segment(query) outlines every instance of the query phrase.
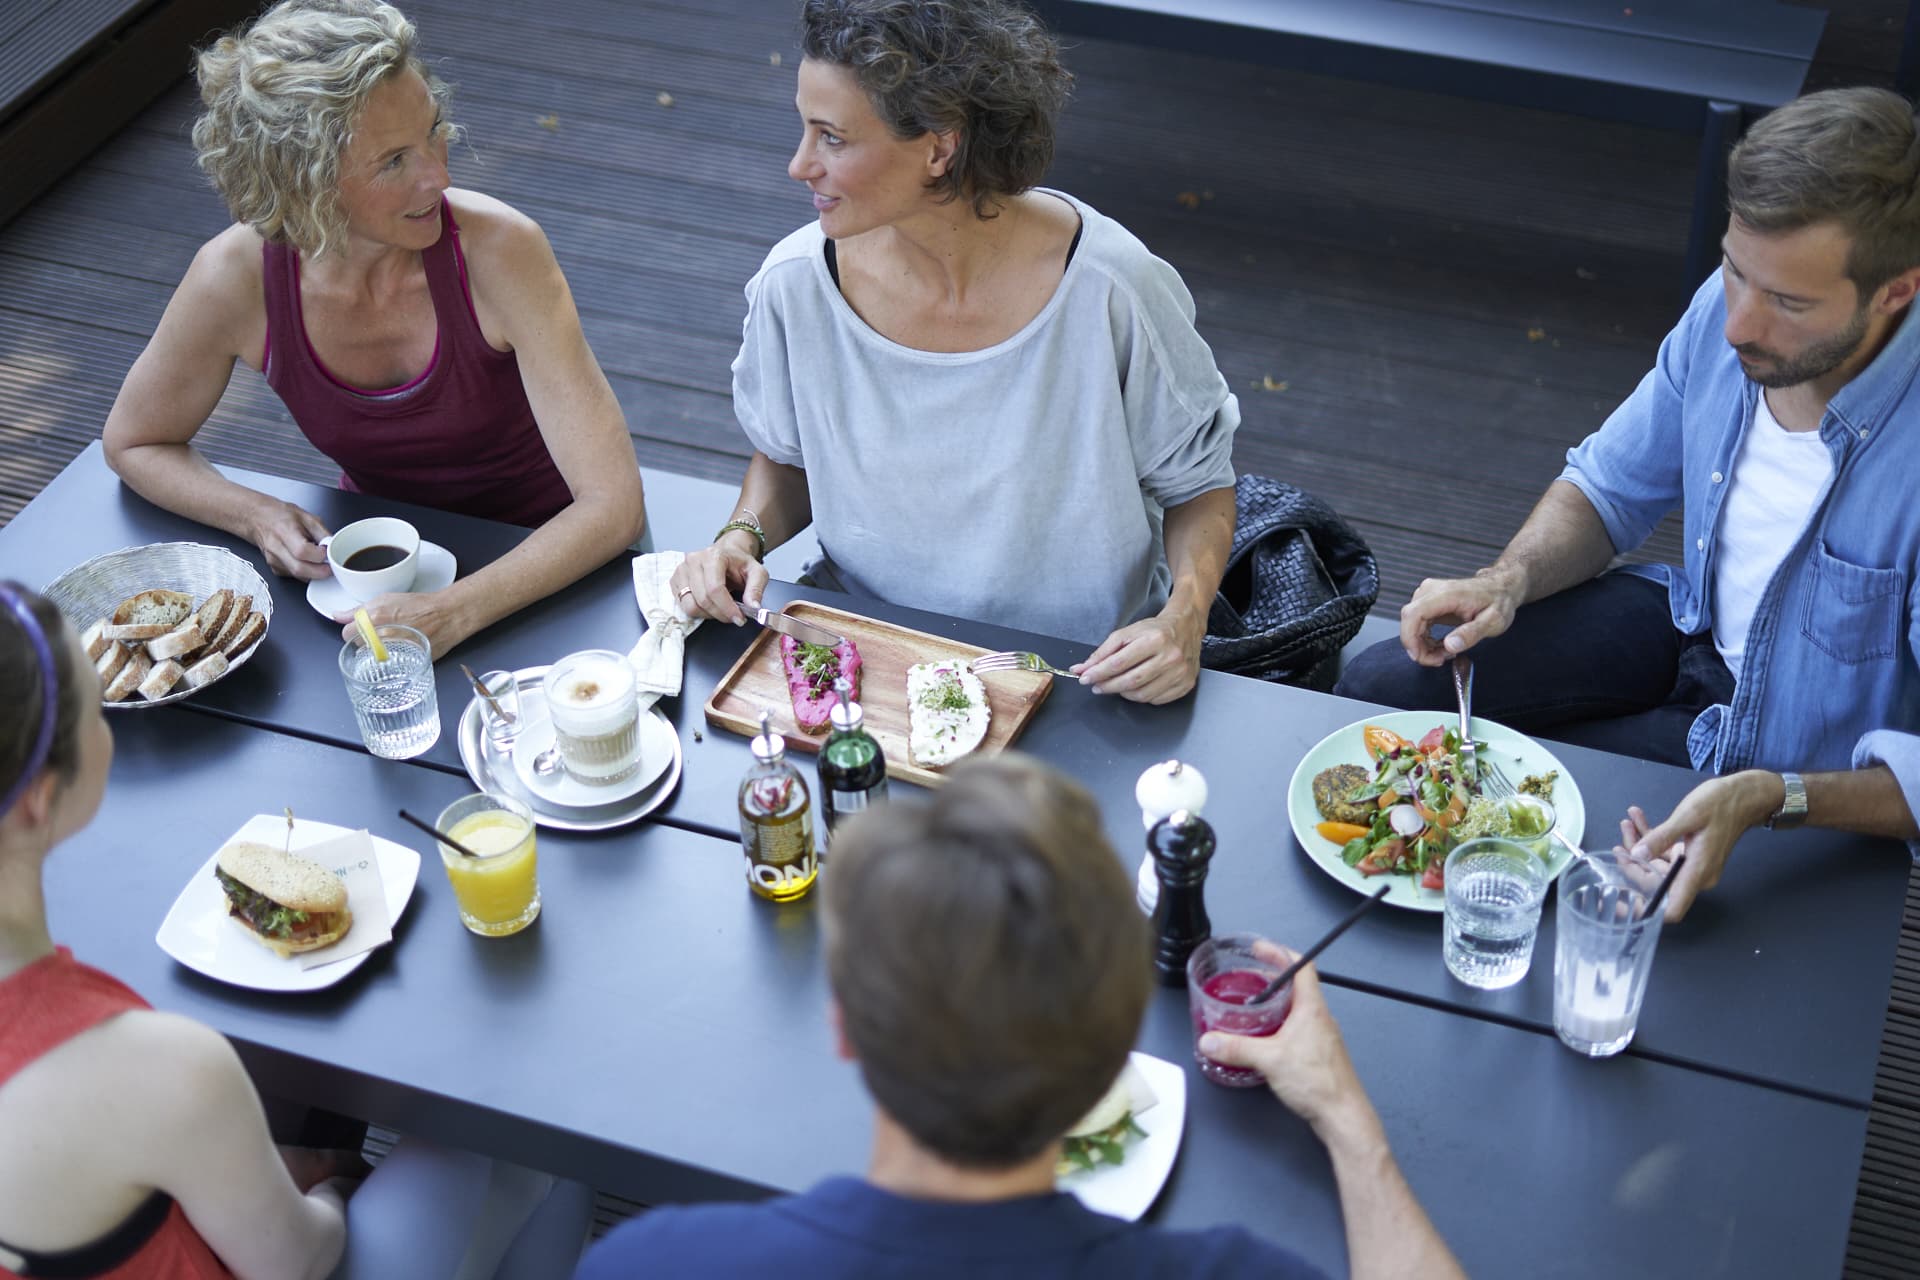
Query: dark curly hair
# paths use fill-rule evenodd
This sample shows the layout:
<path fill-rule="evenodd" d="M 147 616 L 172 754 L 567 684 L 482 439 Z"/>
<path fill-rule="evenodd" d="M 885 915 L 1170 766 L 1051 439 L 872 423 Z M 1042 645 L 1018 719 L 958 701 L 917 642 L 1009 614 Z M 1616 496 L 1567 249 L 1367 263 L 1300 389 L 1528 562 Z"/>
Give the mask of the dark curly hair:
<path fill-rule="evenodd" d="M 801 44 L 805 57 L 849 69 L 867 95 L 877 115 L 897 138 L 912 139 L 930 132 L 957 134 L 958 146 L 948 171 L 929 185 L 947 200 L 967 198 L 977 216 L 991 218 L 1004 200 L 1036 186 L 1052 162 L 1056 119 L 1068 96 L 1073 78 L 1060 64 L 1056 42 L 1032 13 L 1010 0 L 805 0 L 801 12 Z"/>

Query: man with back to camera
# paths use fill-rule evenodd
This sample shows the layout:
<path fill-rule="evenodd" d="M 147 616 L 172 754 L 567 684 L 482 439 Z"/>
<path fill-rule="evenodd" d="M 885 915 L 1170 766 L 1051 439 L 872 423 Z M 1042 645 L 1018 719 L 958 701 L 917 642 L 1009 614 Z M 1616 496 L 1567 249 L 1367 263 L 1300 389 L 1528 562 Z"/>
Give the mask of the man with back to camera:
<path fill-rule="evenodd" d="M 1735 840 L 1751 827 L 1813 824 L 1914 841 L 1920 802 L 1920 502 L 1920 325 L 1907 322 L 1920 280 L 1920 140 L 1911 104 L 1887 90 L 1856 88 L 1812 93 L 1765 116 L 1733 151 L 1729 167 L 1730 221 L 1720 273 L 1701 288 L 1635 392 L 1580 446 L 1497 561 L 1468 579 L 1424 581 L 1401 613 L 1401 640 L 1373 646 L 1348 669 L 1335 693 L 1410 708 L 1452 708 L 1449 660 L 1473 652 L 1476 711 L 1529 732 L 1714 772 L 1657 827 L 1634 807 L 1621 829 L 1634 856 L 1661 861 L 1682 842 L 1690 857 L 1668 898 L 1667 919 L 1681 919 L 1698 893 L 1717 882 Z M 1606 568 L 1613 556 L 1636 548 L 1677 502 L 1684 513 L 1684 564 Z M 1442 641 L 1431 634 L 1433 624 L 1457 623 Z"/>
<path fill-rule="evenodd" d="M 583 1260 L 575 1280 L 651 1275 L 897 1277 L 1143 1276 L 1304 1277 L 1321 1274 L 1295 1256 L 1236 1227 L 1176 1232 L 1100 1216 L 1053 1187 L 1061 1135 L 1095 1104 L 1126 1063 L 1152 986 L 1149 931 L 1089 795 L 1055 770 L 1012 753 L 959 764 L 929 804 L 886 806 L 858 816 L 836 834 L 833 867 L 824 881 L 826 954 L 840 1054 L 857 1062 L 875 1103 L 873 1148 L 866 1179 L 830 1178 L 804 1194 L 763 1203 L 653 1209 L 610 1233 Z M 1295 977 L 1293 1011 L 1274 1037 L 1215 1036 L 1205 1046 L 1213 1059 L 1260 1069 L 1278 1098 L 1308 1122 L 1327 1147 L 1340 1193 L 1352 1276 L 1462 1277 L 1462 1272 L 1406 1185 L 1308 965 Z"/>

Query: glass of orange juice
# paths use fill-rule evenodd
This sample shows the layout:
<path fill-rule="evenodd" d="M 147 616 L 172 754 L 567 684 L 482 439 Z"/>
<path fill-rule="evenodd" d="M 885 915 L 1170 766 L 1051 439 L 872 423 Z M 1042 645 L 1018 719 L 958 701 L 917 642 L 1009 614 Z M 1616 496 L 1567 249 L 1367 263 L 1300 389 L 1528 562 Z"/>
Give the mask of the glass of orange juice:
<path fill-rule="evenodd" d="M 537 919 L 542 905 L 536 875 L 536 837 L 533 816 L 527 805 L 508 797 L 481 793 L 463 797 L 444 808 L 435 825 L 439 832 L 479 856 L 470 856 L 442 841 L 438 847 L 466 929 L 483 936 L 496 937 L 515 934 Z"/>

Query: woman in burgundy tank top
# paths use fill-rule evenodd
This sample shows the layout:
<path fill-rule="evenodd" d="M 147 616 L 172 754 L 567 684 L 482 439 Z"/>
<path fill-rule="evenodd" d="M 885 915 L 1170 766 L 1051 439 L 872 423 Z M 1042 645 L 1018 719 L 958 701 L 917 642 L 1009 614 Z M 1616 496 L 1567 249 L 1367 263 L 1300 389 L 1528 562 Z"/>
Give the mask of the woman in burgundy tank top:
<path fill-rule="evenodd" d="M 346 0 L 322 10 L 286 3 L 201 52 L 196 70 L 207 109 L 193 130 L 200 159 L 238 221 L 201 250 L 118 396 L 103 433 L 107 460 L 129 485 L 157 504 L 254 542 L 274 572 L 311 580 L 329 574 L 318 516 L 223 478 L 190 445 L 239 361 L 262 372 L 304 435 L 340 466 L 343 489 L 527 526 L 535 530 L 517 549 L 440 591 L 383 596 L 368 606 L 376 621 L 406 622 L 427 632 L 437 658 L 472 633 L 575 580 L 636 541 L 645 518 L 639 477 L 620 407 L 584 338 L 568 286 L 539 227 L 498 200 L 448 186 L 446 90 L 417 57 L 413 25 L 374 0 Z"/>

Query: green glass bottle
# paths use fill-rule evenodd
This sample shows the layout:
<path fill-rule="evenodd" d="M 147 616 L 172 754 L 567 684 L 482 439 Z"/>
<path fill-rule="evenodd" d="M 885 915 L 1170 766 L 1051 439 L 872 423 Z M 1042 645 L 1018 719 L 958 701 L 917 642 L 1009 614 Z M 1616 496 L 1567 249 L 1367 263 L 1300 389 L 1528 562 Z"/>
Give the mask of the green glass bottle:
<path fill-rule="evenodd" d="M 825 841 L 830 847 L 832 831 L 842 819 L 886 800 L 888 783 L 885 758 L 881 746 L 863 727 L 863 714 L 859 704 L 851 700 L 851 684 L 843 678 L 834 682 L 838 697 L 830 712 L 831 731 L 818 756 L 818 778 L 826 828 Z"/>

